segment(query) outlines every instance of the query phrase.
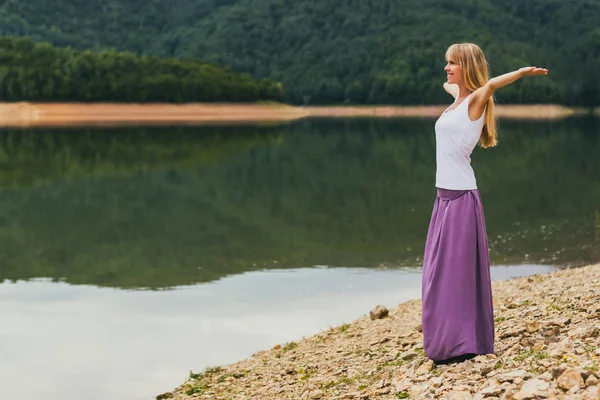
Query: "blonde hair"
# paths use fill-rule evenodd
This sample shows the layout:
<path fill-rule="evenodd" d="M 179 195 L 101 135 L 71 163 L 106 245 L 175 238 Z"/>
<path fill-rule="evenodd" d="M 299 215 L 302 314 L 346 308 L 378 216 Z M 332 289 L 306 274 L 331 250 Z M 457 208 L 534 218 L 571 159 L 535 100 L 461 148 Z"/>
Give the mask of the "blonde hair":
<path fill-rule="evenodd" d="M 489 79 L 489 75 L 488 64 L 482 51 L 477 45 L 470 43 L 452 44 L 446 51 L 446 60 L 459 64 L 462 68 L 463 74 L 463 79 L 467 90 L 472 92 L 486 84 Z M 487 101 L 485 113 L 485 121 L 479 143 L 483 148 L 494 147 L 497 143 L 497 136 L 496 121 L 494 113 L 495 101 L 493 95 Z"/>

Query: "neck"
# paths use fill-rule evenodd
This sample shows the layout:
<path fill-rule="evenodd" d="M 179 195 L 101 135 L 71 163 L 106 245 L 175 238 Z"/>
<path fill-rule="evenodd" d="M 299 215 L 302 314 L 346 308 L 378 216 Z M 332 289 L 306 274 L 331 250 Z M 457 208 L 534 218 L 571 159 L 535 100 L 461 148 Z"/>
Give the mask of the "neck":
<path fill-rule="evenodd" d="M 460 86 L 459 84 L 459 98 L 464 98 L 471 94 L 472 92 L 467 89 L 462 83 Z"/>

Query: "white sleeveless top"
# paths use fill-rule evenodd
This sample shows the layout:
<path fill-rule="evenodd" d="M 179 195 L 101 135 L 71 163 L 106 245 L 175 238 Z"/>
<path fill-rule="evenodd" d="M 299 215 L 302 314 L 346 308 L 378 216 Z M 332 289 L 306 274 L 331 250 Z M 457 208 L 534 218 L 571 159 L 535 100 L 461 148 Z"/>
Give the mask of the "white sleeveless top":
<path fill-rule="evenodd" d="M 485 111 L 477 121 L 471 121 L 468 114 L 468 105 L 471 95 L 469 95 L 455 108 L 451 110 L 446 109 L 435 123 L 436 145 L 436 188 L 459 190 L 470 190 L 477 189 L 475 174 L 472 168 L 470 155 L 479 141 L 485 121 Z"/>

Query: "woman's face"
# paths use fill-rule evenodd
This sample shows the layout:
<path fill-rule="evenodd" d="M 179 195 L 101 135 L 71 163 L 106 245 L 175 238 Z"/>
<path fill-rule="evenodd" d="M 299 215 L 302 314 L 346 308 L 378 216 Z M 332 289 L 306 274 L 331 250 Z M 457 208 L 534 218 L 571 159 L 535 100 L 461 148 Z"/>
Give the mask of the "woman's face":
<path fill-rule="evenodd" d="M 458 64 L 451 60 L 450 59 L 444 69 L 447 73 L 447 82 L 450 84 L 461 84 L 463 77 L 462 71 L 462 67 Z"/>

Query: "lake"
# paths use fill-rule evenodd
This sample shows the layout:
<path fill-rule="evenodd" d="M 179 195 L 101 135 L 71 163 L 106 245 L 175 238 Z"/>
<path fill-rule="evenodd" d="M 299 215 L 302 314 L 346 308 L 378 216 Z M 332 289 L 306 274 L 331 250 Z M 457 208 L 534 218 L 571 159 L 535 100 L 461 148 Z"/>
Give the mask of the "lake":
<path fill-rule="evenodd" d="M 230 363 L 260 351 L 361 317 L 377 304 L 393 307 L 403 301 L 419 297 L 423 246 L 434 200 L 435 150 L 432 119 L 311 119 L 283 125 L 242 126 L 9 129 L 0 130 L 0 236 L 4 247 L 0 255 L 0 387 L 4 396 L 19 399 L 149 399 L 182 383 L 190 371 Z M 501 120 L 498 148 L 475 150 L 472 157 L 485 210 L 494 280 L 600 262 L 600 120 L 591 118 L 574 118 L 553 122 Z"/>

